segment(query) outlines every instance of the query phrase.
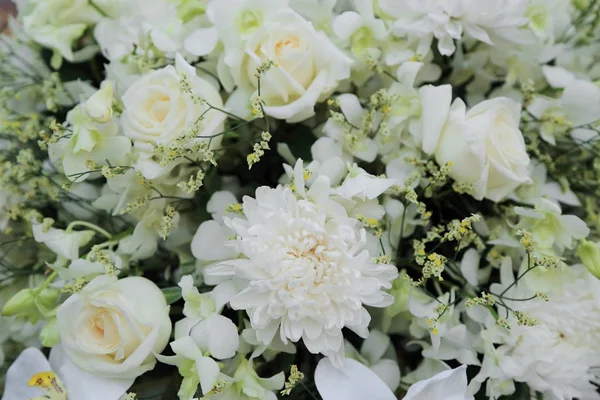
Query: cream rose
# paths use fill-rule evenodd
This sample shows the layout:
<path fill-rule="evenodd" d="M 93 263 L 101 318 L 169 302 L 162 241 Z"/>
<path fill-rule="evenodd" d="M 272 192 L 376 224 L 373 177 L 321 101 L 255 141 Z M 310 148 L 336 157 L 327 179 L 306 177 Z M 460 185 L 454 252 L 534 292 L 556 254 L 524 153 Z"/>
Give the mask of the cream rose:
<path fill-rule="evenodd" d="M 444 122 L 433 123 L 441 117 L 433 114 L 435 109 L 443 111 L 444 107 L 421 107 L 433 111 L 422 115 L 424 129 L 423 134 L 423 149 L 434 154 L 439 165 L 451 162 L 450 176 L 457 181 L 474 184 L 473 196 L 479 200 L 485 198 L 495 201 L 500 201 L 520 185 L 531 182 L 528 170 L 530 160 L 526 152 L 524 139 L 519 127 L 521 106 L 509 98 L 495 98 L 480 103 L 467 112 L 465 104 L 459 99 L 454 101 Z M 431 128 L 439 125 L 440 130 Z"/>
<path fill-rule="evenodd" d="M 189 131 L 197 123 L 199 140 L 209 141 L 212 136 L 223 131 L 225 114 L 208 106 L 222 108 L 223 104 L 219 93 L 209 82 L 197 76 L 194 70 L 180 55 L 176 55 L 176 67 L 170 65 L 162 69 L 150 72 L 132 84 L 123 96 L 124 110 L 122 117 L 123 133 L 132 140 L 139 155 L 136 167 L 149 180 L 169 172 L 152 159 L 154 144 L 168 144 Z M 182 90 L 181 74 L 186 75 L 192 94 Z M 222 136 L 217 136 L 211 139 L 211 148 L 217 148 L 221 141 Z M 200 97 L 204 102 L 195 98 Z"/>
<path fill-rule="evenodd" d="M 243 54 L 240 49 L 226 49 L 225 62 L 231 67 L 237 85 L 243 90 L 250 92 L 258 89 L 257 68 L 266 61 L 273 61 L 275 65 L 262 75 L 260 80 L 261 98 L 267 104 L 264 108 L 267 114 L 276 118 L 296 122 L 303 120 L 313 115 L 315 104 L 329 96 L 337 86 L 339 81 L 349 77 L 351 60 L 336 47 L 323 32 L 319 32 L 307 21 L 291 9 L 283 9 L 268 16 L 266 20 L 248 36 L 244 43 Z"/>
<path fill-rule="evenodd" d="M 72 295 L 57 311 L 57 321 L 60 333 L 61 346 L 69 359 L 81 369 L 106 378 L 129 379 L 132 383 L 135 378 L 152 369 L 156 362 L 154 354 L 162 351 L 168 343 L 171 331 L 171 323 L 169 317 L 169 309 L 163 294 L 153 282 L 141 277 L 130 277 L 119 280 L 115 277 L 107 276 L 100 276 L 91 281 L 80 293 Z"/>

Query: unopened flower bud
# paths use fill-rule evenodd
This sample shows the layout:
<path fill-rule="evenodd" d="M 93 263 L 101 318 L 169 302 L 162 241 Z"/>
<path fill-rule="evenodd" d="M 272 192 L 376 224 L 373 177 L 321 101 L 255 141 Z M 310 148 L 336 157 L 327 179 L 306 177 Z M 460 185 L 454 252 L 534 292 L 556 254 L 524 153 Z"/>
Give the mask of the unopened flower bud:
<path fill-rule="evenodd" d="M 579 10 L 586 10 L 590 5 L 590 0 L 573 0 L 573 5 Z"/>
<path fill-rule="evenodd" d="M 35 304 L 39 312 L 45 316 L 46 316 L 53 311 L 56 305 L 58 297 L 61 293 L 60 289 L 56 288 L 50 288 L 50 287 L 42 290 L 35 298 Z"/>
<path fill-rule="evenodd" d="M 113 89 L 112 85 L 109 81 L 104 87 L 92 95 L 85 103 L 85 109 L 90 118 L 96 122 L 101 123 L 106 123 L 111 119 L 112 115 Z"/>
<path fill-rule="evenodd" d="M 595 243 L 585 240 L 583 240 L 578 248 L 577 253 L 583 263 L 590 273 L 596 277 L 596 278 L 600 279 L 600 248 Z"/>
<path fill-rule="evenodd" d="M 58 343 L 60 339 L 60 334 L 56 318 L 52 318 L 44 327 L 41 331 L 39 335 L 40 341 L 44 347 L 48 347 L 48 348 L 52 347 Z"/>
<path fill-rule="evenodd" d="M 5 305 L 2 310 L 2 316 L 15 316 L 26 317 L 37 314 L 37 309 L 35 303 L 35 297 L 33 289 L 22 289 L 9 300 Z"/>

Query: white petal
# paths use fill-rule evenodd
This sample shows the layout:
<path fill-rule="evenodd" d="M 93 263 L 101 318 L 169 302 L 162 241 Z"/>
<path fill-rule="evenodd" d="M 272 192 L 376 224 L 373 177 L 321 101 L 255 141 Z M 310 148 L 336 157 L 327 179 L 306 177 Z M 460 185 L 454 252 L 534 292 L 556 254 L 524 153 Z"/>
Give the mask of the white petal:
<path fill-rule="evenodd" d="M 382 359 L 376 365 L 371 366 L 371 370 L 377 374 L 386 384 L 394 392 L 398 387 L 400 383 L 401 376 L 399 366 L 395 361 L 387 359 Z"/>
<path fill-rule="evenodd" d="M 203 356 L 201 352 L 198 348 L 193 339 L 189 336 L 185 336 L 170 343 L 171 348 L 176 355 L 182 356 L 188 359 L 194 360 L 199 359 Z"/>
<path fill-rule="evenodd" d="M 175 323 L 174 328 L 174 340 L 180 339 L 189 335 L 193 327 L 194 327 L 203 319 L 199 318 L 185 317 Z M 166 356 L 161 356 L 164 357 Z"/>
<path fill-rule="evenodd" d="M 464 277 L 471 286 L 477 287 L 478 283 L 478 279 L 479 263 L 480 259 L 479 254 L 476 249 L 470 248 L 472 249 L 467 250 L 464 255 L 460 265 L 460 269 Z"/>
<path fill-rule="evenodd" d="M 563 88 L 567 86 L 576 79 L 575 75 L 569 71 L 561 67 L 543 66 L 542 69 L 544 75 L 546 79 L 551 86 L 555 88 Z"/>
<path fill-rule="evenodd" d="M 196 76 L 196 70 L 185 60 L 181 54 L 177 53 L 175 57 L 175 64 L 176 70 L 180 73 L 184 73 L 187 77 Z"/>
<path fill-rule="evenodd" d="M 465 32 L 474 38 L 480 41 L 484 42 L 488 44 L 493 45 L 493 43 L 486 31 L 479 26 L 475 24 L 464 24 L 463 27 L 465 28 Z"/>
<path fill-rule="evenodd" d="M 452 55 L 456 49 L 456 47 L 454 41 L 452 37 L 448 35 L 444 36 L 438 40 L 438 48 L 439 52 L 443 55 L 448 56 Z"/>
<path fill-rule="evenodd" d="M 584 221 L 578 217 L 573 215 L 565 215 L 561 217 L 561 222 L 568 233 L 572 236 L 577 239 L 581 239 L 586 237 L 590 234 L 590 229 Z"/>
<path fill-rule="evenodd" d="M 228 239 L 225 235 L 224 228 L 216 221 L 210 220 L 202 223 L 198 228 L 192 240 L 191 247 L 192 254 L 198 259 L 204 261 L 212 261 L 226 259 L 231 252 L 231 249 L 226 247 L 225 244 Z"/>
<path fill-rule="evenodd" d="M 191 33 L 184 41 L 184 49 L 191 54 L 198 56 L 204 56 L 212 52 L 218 41 L 218 35 L 217 30 L 214 26 L 210 28 L 200 28 Z"/>
<path fill-rule="evenodd" d="M 336 17 L 333 22 L 333 29 L 337 36 L 343 39 L 347 39 L 360 27 L 361 23 L 361 16 L 357 13 L 352 11 L 344 12 Z"/>
<path fill-rule="evenodd" d="M 406 61 L 399 66 L 396 73 L 399 81 L 411 87 L 413 86 L 417 75 L 423 66 L 423 63 L 421 62 Z"/>
<path fill-rule="evenodd" d="M 288 144 L 280 142 L 277 145 L 277 152 L 288 164 L 293 165 L 295 164 L 296 160 Z M 313 155 L 313 159 L 315 159 L 314 157 Z"/>
<path fill-rule="evenodd" d="M 381 178 L 365 173 L 354 177 L 347 178 L 340 187 L 336 190 L 339 195 L 347 198 L 358 197 L 364 200 L 366 198 L 371 200 L 376 198 L 382 194 L 388 189 L 396 183 L 396 180 Z"/>
<path fill-rule="evenodd" d="M 207 211 L 212 214 L 220 213 L 224 213 L 228 205 L 233 203 L 237 203 L 237 200 L 234 194 L 228 191 L 218 191 L 213 193 L 211 197 L 207 203 Z"/>
<path fill-rule="evenodd" d="M 352 94 L 343 94 L 337 97 L 340 105 L 341 111 L 350 123 L 360 128 L 362 123 L 362 119 L 364 111 L 359 101 L 358 97 Z"/>
<path fill-rule="evenodd" d="M 223 306 L 236 296 L 239 292 L 233 281 L 225 281 L 218 285 L 213 289 L 211 293 L 213 297 L 215 304 L 215 308 L 217 312 L 220 312 Z"/>
<path fill-rule="evenodd" d="M 173 52 L 177 50 L 177 46 L 175 42 L 168 36 L 162 32 L 156 29 L 152 29 L 150 32 L 150 37 L 154 45 L 160 50 L 164 52 Z"/>
<path fill-rule="evenodd" d="M 196 366 L 198 374 L 200 380 L 200 384 L 203 393 L 208 393 L 214 386 L 217 380 L 218 375 L 220 371 L 218 364 L 212 359 L 208 357 L 202 357 L 196 361 Z"/>
<path fill-rule="evenodd" d="M 561 102 L 563 109 L 567 114 L 568 119 L 576 126 L 587 124 L 596 121 L 598 116 L 597 114 L 600 107 L 600 89 L 593 83 L 581 80 L 576 80 L 567 86 L 563 92 Z"/>
<path fill-rule="evenodd" d="M 196 325 L 192 330 L 190 335 L 199 348 L 204 352 L 208 350 L 212 356 L 218 359 L 227 359 L 234 356 L 239 346 L 239 338 L 236 325 L 229 319 L 218 314 L 212 314 L 210 317 Z"/>
<path fill-rule="evenodd" d="M 415 383 L 409 389 L 403 400 L 418 400 L 443 399 L 462 400 L 473 399 L 472 396 L 467 395 L 467 386 L 466 365 L 455 369 L 442 372 L 429 379 Z"/>
<path fill-rule="evenodd" d="M 377 142 L 371 139 L 366 139 L 366 149 L 359 151 L 352 151 L 353 155 L 357 158 L 370 163 L 374 161 L 377 155 L 379 148 Z"/>
<path fill-rule="evenodd" d="M 389 336 L 377 330 L 373 330 L 369 333 L 369 337 L 363 342 L 360 353 L 367 359 L 369 363 L 373 364 L 380 360 L 390 344 L 390 340 Z"/>
<path fill-rule="evenodd" d="M 61 345 L 59 344 L 52 348 L 50 355 L 50 363 L 54 371 L 58 374 L 66 388 L 70 399 L 101 400 L 118 400 L 131 386 L 135 379 L 133 378 L 122 379 L 106 378 L 84 371 L 77 367 L 66 355 Z"/>
<path fill-rule="evenodd" d="M 426 153 L 431 154 L 435 151 L 442 129 L 448 118 L 452 97 L 452 88 L 450 85 L 434 86 L 429 85 L 421 87 L 420 92 L 422 113 L 421 114 L 422 138 L 422 143 L 423 149 Z"/>
<path fill-rule="evenodd" d="M 329 159 L 322 163 L 319 170 L 319 174 L 327 176 L 330 180 L 331 185 L 335 186 L 339 185 L 346 172 L 346 166 L 342 158 L 338 157 L 334 157 Z"/>
<path fill-rule="evenodd" d="M 314 201 L 318 205 L 322 204 L 328 199 L 331 192 L 331 187 L 330 180 L 326 175 L 321 175 L 313 182 L 308 192 L 307 191 L 307 196 Z"/>
<path fill-rule="evenodd" d="M 66 272 L 68 279 L 77 279 L 79 278 L 100 275 L 105 273 L 105 267 L 102 263 L 98 262 L 91 262 L 84 259 L 77 259 L 72 262 Z"/>
<path fill-rule="evenodd" d="M 342 157 L 342 148 L 341 144 L 329 137 L 320 137 L 311 147 L 311 154 L 313 159 L 321 162 L 325 162 L 330 159 L 336 157 Z"/>
<path fill-rule="evenodd" d="M 508 286 L 512 284 L 515 280 L 514 271 L 511 258 L 509 257 L 505 257 L 502 262 L 500 269 L 500 281 L 503 286 Z"/>
<path fill-rule="evenodd" d="M 9 368 L 5 377 L 5 389 L 2 400 L 6 400 L 29 399 L 33 397 L 42 395 L 43 393 L 41 389 L 34 387 L 30 387 L 28 383 L 32 376 L 41 372 L 50 372 L 52 369 L 42 352 L 36 348 L 31 347 L 24 350 L 17 358 Z"/>
<path fill-rule="evenodd" d="M 345 359 L 343 368 L 339 369 L 335 367 L 329 358 L 323 358 L 317 366 L 314 378 L 317 389 L 323 400 L 396 400 L 395 396 L 385 383 L 371 370 L 359 362 L 351 359 Z"/>
<path fill-rule="evenodd" d="M 576 207 L 581 206 L 581 203 L 573 191 L 564 192 L 562 188 L 558 183 L 554 182 L 547 182 L 542 188 L 542 193 L 540 194 L 547 196 L 552 199 L 555 199 L 562 203 Z"/>

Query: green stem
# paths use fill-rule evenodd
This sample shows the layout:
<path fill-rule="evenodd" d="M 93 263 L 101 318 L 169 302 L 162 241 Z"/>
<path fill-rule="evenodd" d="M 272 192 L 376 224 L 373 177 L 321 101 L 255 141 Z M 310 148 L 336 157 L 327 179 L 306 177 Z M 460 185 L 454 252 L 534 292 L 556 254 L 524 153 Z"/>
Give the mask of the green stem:
<path fill-rule="evenodd" d="M 85 221 L 74 221 L 67 226 L 66 231 L 67 233 L 72 231 L 75 226 L 83 226 L 91 229 L 103 235 L 110 240 L 111 238 L 112 240 L 112 236 L 110 233 L 103 229 L 95 225 Z"/>
<path fill-rule="evenodd" d="M 402 256 L 403 246 L 404 240 L 403 238 L 405 221 L 407 209 L 408 205 L 402 203 L 404 207 L 402 215 L 401 222 L 400 234 L 397 252 L 396 258 L 396 262 L 397 266 L 399 264 L 399 260 Z"/>
<path fill-rule="evenodd" d="M 89 62 L 90 68 L 93 76 L 96 82 L 99 84 L 102 82 L 102 73 L 100 69 L 96 60 L 97 59 L 91 59 Z"/>
<path fill-rule="evenodd" d="M 315 400 L 319 400 L 319 399 L 308 387 L 303 381 L 300 381 L 301 386 L 303 387 L 305 391 L 309 394 L 311 398 Z"/>
<path fill-rule="evenodd" d="M 43 284 L 43 285 L 39 287 L 36 291 L 36 295 L 40 293 L 50 285 L 58 275 L 58 273 L 57 271 L 53 271 L 52 273 Z"/>
<path fill-rule="evenodd" d="M 523 278 L 527 273 L 536 268 L 536 266 L 531 266 L 531 254 L 527 252 L 528 260 L 528 265 L 527 269 L 516 278 L 508 287 L 504 289 L 498 297 L 501 298 L 514 286 L 519 282 L 519 280 Z"/>
<path fill-rule="evenodd" d="M 105 12 L 92 0 L 88 0 L 88 4 L 92 7 L 99 13 L 104 17 L 109 17 L 109 15 Z"/>

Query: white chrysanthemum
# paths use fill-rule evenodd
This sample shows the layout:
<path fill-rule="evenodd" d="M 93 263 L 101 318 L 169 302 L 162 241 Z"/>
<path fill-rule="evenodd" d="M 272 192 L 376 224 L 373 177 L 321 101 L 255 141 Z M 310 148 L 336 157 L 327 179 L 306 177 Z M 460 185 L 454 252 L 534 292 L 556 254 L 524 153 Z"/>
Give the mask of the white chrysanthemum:
<path fill-rule="evenodd" d="M 507 39 L 511 41 L 523 41 L 523 36 L 518 29 L 527 23 L 525 16 L 528 1 L 522 0 L 450 0 L 441 2 L 434 0 L 381 0 L 379 4 L 382 10 L 392 18 L 397 18 L 394 24 L 396 34 L 407 35 L 412 38 L 420 38 L 428 48 L 434 36 L 438 41 L 438 49 L 442 55 L 452 55 L 456 48 L 454 41 L 461 39 L 464 33 L 477 40 L 493 45 L 496 38 Z"/>
<path fill-rule="evenodd" d="M 391 288 L 391 281 L 398 275 L 395 266 L 375 264 L 366 248 L 366 233 L 358 221 L 338 211 L 335 216 L 328 215 L 323 207 L 305 199 L 297 199 L 291 189 L 261 187 L 256 190 L 256 199 L 245 197 L 243 204 L 244 218 L 229 219 L 225 222 L 237 234 L 236 249 L 247 258 L 226 261 L 207 269 L 205 276 L 207 282 L 223 275 L 234 276 L 246 286 L 230 303 L 233 308 L 247 311 L 259 341 L 268 344 L 279 330 L 283 342 L 303 340 L 309 351 L 331 356 L 340 361 L 344 354 L 342 328 L 346 327 L 367 338 L 370 316 L 364 306 L 386 307 L 392 303 L 393 297 L 381 290 Z M 320 177 L 321 182 L 314 182 L 306 198 L 327 197 L 329 190 L 327 177 Z"/>
<path fill-rule="evenodd" d="M 531 297 L 536 292 L 531 287 L 533 283 L 549 288 L 548 295 L 549 301 L 545 301 L 541 298 L 527 301 L 505 301 L 509 306 L 523 313 L 526 317 L 535 319 L 538 324 L 531 326 L 519 325 L 514 317 L 510 319 L 511 329 L 505 329 L 492 322 L 490 328 L 482 334 L 500 346 L 489 350 L 484 361 L 481 376 L 475 379 L 479 381 L 487 377 L 524 382 L 533 389 L 544 394 L 544 399 L 554 400 L 581 399 L 600 399 L 593 381 L 598 382 L 600 351 L 600 281 L 594 277 L 582 266 L 578 265 L 564 270 L 552 270 L 540 273 L 530 272 L 524 279 L 504 294 L 509 299 L 522 299 Z M 504 287 L 511 284 L 510 262 L 503 264 L 503 285 L 493 285 L 492 292 L 502 293 Z M 499 309 L 500 316 L 504 316 L 504 309 Z"/>

